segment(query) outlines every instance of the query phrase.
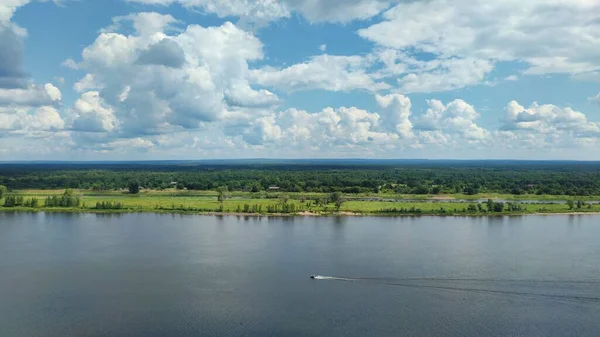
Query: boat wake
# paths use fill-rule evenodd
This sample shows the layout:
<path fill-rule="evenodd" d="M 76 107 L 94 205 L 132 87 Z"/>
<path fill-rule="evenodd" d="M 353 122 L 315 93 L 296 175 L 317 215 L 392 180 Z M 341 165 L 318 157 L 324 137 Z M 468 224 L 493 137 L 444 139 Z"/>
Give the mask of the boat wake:
<path fill-rule="evenodd" d="M 339 281 L 357 283 L 364 283 L 377 284 L 410 288 L 415 288 L 466 292 L 488 294 L 520 296 L 570 301 L 591 302 L 600 303 L 600 297 L 570 294 L 554 294 L 512 290 L 504 290 L 480 288 L 473 287 L 474 283 L 483 284 L 487 286 L 494 284 L 514 284 L 519 283 L 535 286 L 535 284 L 545 284 L 572 285 L 577 284 L 581 286 L 586 285 L 599 285 L 600 281 L 596 280 L 546 280 L 524 279 L 504 279 L 482 278 L 434 278 L 430 277 L 426 278 L 370 278 L 342 277 L 315 275 L 314 280 Z"/>

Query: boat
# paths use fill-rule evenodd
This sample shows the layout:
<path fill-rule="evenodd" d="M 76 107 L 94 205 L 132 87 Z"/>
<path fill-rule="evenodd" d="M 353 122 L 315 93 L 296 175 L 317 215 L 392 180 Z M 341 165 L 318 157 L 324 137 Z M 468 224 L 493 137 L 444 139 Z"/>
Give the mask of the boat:
<path fill-rule="evenodd" d="M 315 275 L 311 275 L 310 277 L 311 279 L 315 279 Z"/>

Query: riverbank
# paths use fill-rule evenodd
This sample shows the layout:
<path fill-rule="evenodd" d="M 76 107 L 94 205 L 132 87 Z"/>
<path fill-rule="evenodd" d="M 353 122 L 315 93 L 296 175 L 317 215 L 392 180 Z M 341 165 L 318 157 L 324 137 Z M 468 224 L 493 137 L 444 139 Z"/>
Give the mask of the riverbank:
<path fill-rule="evenodd" d="M 229 193 L 221 199 L 211 191 L 206 191 L 192 195 L 190 191 L 146 191 L 136 195 L 117 191 L 102 192 L 83 190 L 70 191 L 70 196 L 78 201 L 68 207 L 48 207 L 46 198 L 55 198 L 55 204 L 66 190 L 25 190 L 13 191 L 8 194 L 22 198 L 23 204 L 12 207 L 3 207 L 5 199 L 0 199 L 0 212 L 52 212 L 117 214 L 124 213 L 190 214 L 258 216 L 263 215 L 286 216 L 417 216 L 421 215 L 438 216 L 471 216 L 475 217 L 488 216 L 553 214 L 600 214 L 600 205 L 593 202 L 571 197 L 562 199 L 560 195 L 551 200 L 548 195 L 536 201 L 531 199 L 535 195 L 528 195 L 525 202 L 512 199 L 505 195 L 498 195 L 489 205 L 484 195 L 475 195 L 476 199 L 470 200 L 464 199 L 473 196 L 455 195 L 441 195 L 433 196 L 429 199 L 419 199 L 414 195 L 398 195 L 393 198 L 376 194 L 363 196 L 349 195 L 338 195 L 339 201 L 335 202 L 330 194 L 271 193 Z M 36 200 L 34 208 L 28 201 Z"/>
<path fill-rule="evenodd" d="M 513 216 L 541 216 L 564 215 L 582 216 L 589 215 L 600 215 L 600 211 L 597 210 L 584 212 L 580 211 L 566 212 L 483 212 L 479 213 L 447 212 L 443 213 L 437 212 L 405 213 L 375 213 L 342 211 L 338 212 L 310 212 L 306 211 L 295 213 L 248 213 L 238 212 L 192 211 L 173 209 L 175 210 L 130 209 L 106 210 L 87 208 L 58 208 L 38 207 L 34 208 L 30 207 L 0 207 L 0 213 L 57 213 L 90 214 L 117 215 L 138 213 L 157 214 L 190 215 L 221 216 L 277 217 L 363 217 L 367 216 L 374 217 L 419 217 L 423 216 L 444 217 L 490 217 Z"/>

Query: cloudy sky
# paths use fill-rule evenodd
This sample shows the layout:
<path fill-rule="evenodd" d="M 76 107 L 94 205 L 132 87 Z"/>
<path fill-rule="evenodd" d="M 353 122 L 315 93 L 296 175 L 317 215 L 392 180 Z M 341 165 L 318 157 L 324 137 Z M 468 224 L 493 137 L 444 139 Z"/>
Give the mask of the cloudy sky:
<path fill-rule="evenodd" d="M 0 0 L 0 160 L 114 160 L 236 158 L 354 158 L 565 159 L 600 160 L 600 0 L 91 0 Z"/>

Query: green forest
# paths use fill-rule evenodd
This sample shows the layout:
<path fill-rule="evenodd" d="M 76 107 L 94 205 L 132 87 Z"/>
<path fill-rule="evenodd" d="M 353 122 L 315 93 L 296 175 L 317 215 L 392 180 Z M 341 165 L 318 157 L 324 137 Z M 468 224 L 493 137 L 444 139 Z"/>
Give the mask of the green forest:
<path fill-rule="evenodd" d="M 484 193 L 547 195 L 600 196 L 600 163 L 592 162 L 432 162 L 366 162 L 358 164 L 331 162 L 310 163 L 230 164 L 208 164 L 179 162 L 172 164 L 157 163 L 39 164 L 0 164 L 0 184 L 11 190 L 36 189 L 63 189 L 68 188 L 101 191 L 128 189 L 135 193 L 142 189 L 160 190 L 170 188 L 204 191 L 224 189 L 228 191 L 261 192 L 275 187 L 281 192 L 333 193 L 355 194 L 390 193 L 423 195 L 432 194 L 458 194 L 473 195 Z"/>

